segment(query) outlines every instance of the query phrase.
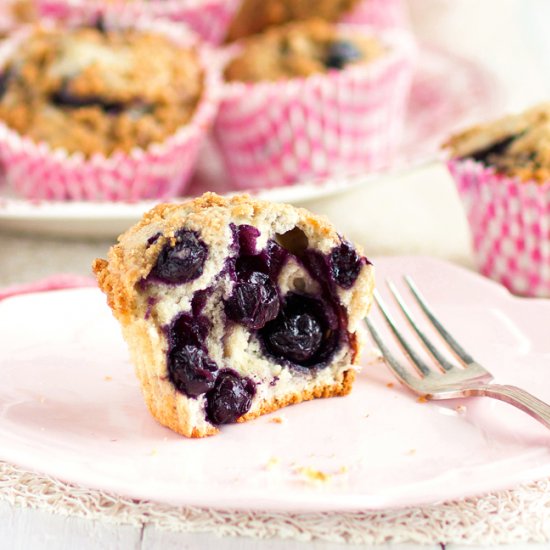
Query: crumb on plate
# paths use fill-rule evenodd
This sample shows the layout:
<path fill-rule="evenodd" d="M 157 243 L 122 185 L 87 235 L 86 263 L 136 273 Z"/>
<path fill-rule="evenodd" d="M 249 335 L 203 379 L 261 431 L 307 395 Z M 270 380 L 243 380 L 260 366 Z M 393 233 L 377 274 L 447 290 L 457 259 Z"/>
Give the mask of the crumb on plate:
<path fill-rule="evenodd" d="M 267 462 L 265 466 L 265 467 L 267 470 L 271 470 L 280 465 L 280 459 L 277 457 L 271 457 Z"/>

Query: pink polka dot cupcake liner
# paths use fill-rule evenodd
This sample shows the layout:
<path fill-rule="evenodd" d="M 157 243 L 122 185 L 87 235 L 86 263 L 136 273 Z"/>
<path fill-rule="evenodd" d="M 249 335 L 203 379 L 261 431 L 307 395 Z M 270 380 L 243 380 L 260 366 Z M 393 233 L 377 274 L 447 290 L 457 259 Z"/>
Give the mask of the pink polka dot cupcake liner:
<path fill-rule="evenodd" d="M 482 274 L 501 283 L 515 294 L 533 297 L 550 297 L 550 183 L 521 182 L 517 179 L 496 173 L 493 169 L 471 159 L 459 160 L 455 159 L 448 162 L 449 169 L 454 178 L 470 224 L 473 247 L 478 268 Z"/>
<path fill-rule="evenodd" d="M 0 121 L 0 157 L 6 183 L 20 195 L 28 199 L 65 201 L 70 200 L 99 201 L 135 201 L 147 199 L 168 199 L 182 193 L 188 184 L 201 145 L 214 119 L 220 92 L 220 78 L 208 50 L 199 49 L 199 55 L 204 71 L 204 85 L 203 94 L 191 120 L 163 142 L 156 143 L 145 149 L 137 148 L 128 153 L 116 152 L 108 157 L 98 154 L 88 158 L 79 153 L 69 153 L 63 149 L 51 148 L 47 143 L 34 141 L 16 132 Z M 186 45 L 190 44 L 182 34 L 180 29 L 166 23 L 144 24 L 137 20 L 135 27 L 166 33 L 174 42 Z M 18 44 L 25 36 L 26 31 L 4 43 L 0 53 L 0 68 L 4 64 Z"/>
<path fill-rule="evenodd" d="M 415 55 L 414 43 L 407 33 L 402 32 L 380 37 L 390 47 L 387 54 L 367 65 L 354 65 L 342 70 L 279 82 L 244 83 L 236 82 L 226 84 L 214 128 L 214 134 L 233 186 L 238 189 L 255 190 L 313 180 L 329 176 L 344 175 L 382 169 L 390 164 L 401 136 L 404 117 L 413 71 Z"/>
<path fill-rule="evenodd" d="M 239 0 L 38 0 L 40 13 L 45 17 L 71 22 L 95 20 L 101 13 L 108 18 L 137 18 L 146 17 L 150 19 L 160 18 L 184 24 L 203 40 L 212 44 L 222 43 L 229 25 L 239 5 Z"/>
<path fill-rule="evenodd" d="M 362 0 L 353 10 L 342 18 L 342 23 L 347 24 L 367 25 L 378 29 L 401 28 L 408 28 L 409 24 L 409 20 L 407 11 L 404 0 Z"/>

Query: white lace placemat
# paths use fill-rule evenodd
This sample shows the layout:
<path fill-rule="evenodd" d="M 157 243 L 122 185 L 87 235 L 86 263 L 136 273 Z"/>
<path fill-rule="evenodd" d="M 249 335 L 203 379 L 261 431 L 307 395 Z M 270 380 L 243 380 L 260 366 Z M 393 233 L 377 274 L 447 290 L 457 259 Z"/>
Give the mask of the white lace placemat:
<path fill-rule="evenodd" d="M 0 498 L 16 506 L 32 507 L 55 513 L 119 524 L 144 525 L 151 524 L 160 529 L 184 532 L 205 532 L 223 536 L 244 536 L 260 538 L 279 538 L 303 541 L 317 540 L 356 544 L 377 544 L 390 542 L 490 544 L 550 541 L 550 478 L 524 485 L 512 490 L 496 492 L 477 498 L 472 498 L 435 505 L 383 511 L 370 511 L 351 513 L 319 513 L 307 514 L 217 510 L 192 507 L 178 507 L 120 497 L 101 491 L 81 488 L 44 475 L 31 472 L 5 462 L 0 462 Z"/>

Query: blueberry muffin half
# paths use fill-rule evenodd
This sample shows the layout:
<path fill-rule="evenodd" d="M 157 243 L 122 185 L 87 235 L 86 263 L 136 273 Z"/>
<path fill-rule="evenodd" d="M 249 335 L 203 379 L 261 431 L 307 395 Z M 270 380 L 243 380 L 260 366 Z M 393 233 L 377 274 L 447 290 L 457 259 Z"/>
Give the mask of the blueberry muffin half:
<path fill-rule="evenodd" d="M 86 158 L 98 153 L 108 156 L 117 151 L 129 152 L 136 148 L 144 149 L 165 139 L 190 120 L 200 99 L 203 87 L 203 75 L 195 50 L 174 44 L 169 38 L 157 33 L 132 29 L 107 29 L 100 24 L 94 27 L 68 29 L 54 28 L 36 28 L 20 45 L 3 68 L 0 77 L 0 119 L 17 132 L 37 142 L 45 142 L 53 148 L 62 148 L 69 152 L 81 152 Z"/>
<path fill-rule="evenodd" d="M 535 181 L 542 183 L 550 180 L 550 103 L 545 103 L 532 108 L 520 114 L 509 115 L 495 121 L 474 127 L 452 137 L 445 145 L 453 158 L 458 159 L 464 159 L 468 158 L 482 163 L 486 166 L 494 168 L 496 172 L 509 176 L 516 177 L 523 181 Z"/>
<path fill-rule="evenodd" d="M 253 36 L 243 42 L 241 51 L 230 61 L 225 70 L 225 80 L 248 82 L 271 81 L 296 77 L 303 77 L 340 69 L 353 64 L 367 63 L 376 59 L 384 54 L 385 47 L 374 37 L 345 33 L 336 26 L 318 19 L 312 19 L 307 21 L 292 23 L 268 30 L 262 34 Z"/>
<path fill-rule="evenodd" d="M 284 406 L 309 399 L 347 394 L 351 389 L 362 343 L 359 327 L 370 306 L 373 284 L 373 267 L 360 251 L 338 234 L 326 220 L 301 209 L 239 196 L 226 199 L 210 193 L 187 203 L 160 205 L 145 215 L 142 221 L 122 235 L 105 260 L 96 260 L 93 268 L 128 344 L 146 402 L 153 416 L 161 423 L 188 437 L 201 437 L 217 433 L 221 424 L 246 421 Z"/>
<path fill-rule="evenodd" d="M 227 40 L 232 41 L 254 34 L 260 33 L 270 27 L 280 25 L 294 21 L 299 21 L 317 17 L 327 21 L 335 22 L 343 15 L 350 12 L 359 2 L 359 0 L 244 0 L 229 29 Z"/>

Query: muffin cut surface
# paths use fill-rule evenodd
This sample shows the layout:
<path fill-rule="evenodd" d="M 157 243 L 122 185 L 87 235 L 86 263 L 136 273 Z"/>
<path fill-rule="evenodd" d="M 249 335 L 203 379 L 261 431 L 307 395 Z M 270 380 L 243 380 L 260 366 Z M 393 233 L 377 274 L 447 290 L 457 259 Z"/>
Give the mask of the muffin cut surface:
<path fill-rule="evenodd" d="M 288 205 L 274 204 L 242 196 L 226 199 L 211 193 L 183 204 L 161 205 L 146 214 L 141 222 L 121 236 L 118 243 L 110 250 L 108 260 L 95 260 L 94 271 L 114 313 L 121 324 L 148 407 L 157 421 L 188 437 L 200 437 L 216 433 L 222 424 L 245 421 L 289 404 L 317 397 L 344 395 L 351 390 L 361 346 L 360 325 L 370 306 L 373 284 L 372 265 L 324 219 Z"/>

